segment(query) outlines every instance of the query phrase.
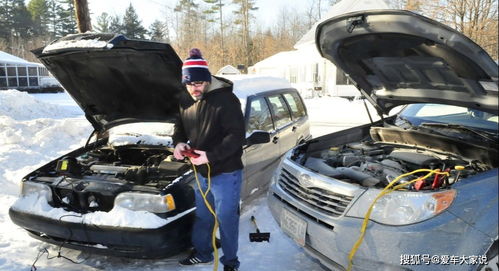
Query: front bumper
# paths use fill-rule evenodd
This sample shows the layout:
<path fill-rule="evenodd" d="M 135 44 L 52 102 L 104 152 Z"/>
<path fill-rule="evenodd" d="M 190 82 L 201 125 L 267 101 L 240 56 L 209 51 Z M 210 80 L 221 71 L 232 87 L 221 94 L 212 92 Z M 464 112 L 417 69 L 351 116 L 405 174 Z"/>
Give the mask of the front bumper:
<path fill-rule="evenodd" d="M 454 263 L 443 264 L 430 261 L 432 256 L 439 255 L 439 260 L 448 256 L 467 257 L 484 255 L 490 238 L 449 212 L 444 212 L 439 215 L 423 222 L 404 226 L 389 226 L 370 221 L 363 241 L 353 259 L 353 270 L 474 270 L 478 269 L 478 264 Z M 315 215 L 317 211 L 295 199 L 274 183 L 269 189 L 268 202 L 271 212 L 277 223 L 281 226 L 280 219 L 284 208 L 307 223 L 304 250 L 332 270 L 346 270 L 350 251 L 360 235 L 362 219 L 343 216 L 327 219 Z M 403 261 L 403 257 L 409 257 L 408 261 Z"/>
<path fill-rule="evenodd" d="M 162 227 L 151 229 L 120 227 L 101 226 L 89 224 L 62 221 L 20 211 L 10 208 L 9 213 L 11 220 L 28 231 L 32 237 L 50 243 L 70 248 L 104 255 L 123 256 L 134 258 L 162 258 L 171 256 L 181 252 L 190 246 L 190 240 L 191 230 L 194 219 L 194 212 L 192 211 L 181 217 L 168 223 Z"/>

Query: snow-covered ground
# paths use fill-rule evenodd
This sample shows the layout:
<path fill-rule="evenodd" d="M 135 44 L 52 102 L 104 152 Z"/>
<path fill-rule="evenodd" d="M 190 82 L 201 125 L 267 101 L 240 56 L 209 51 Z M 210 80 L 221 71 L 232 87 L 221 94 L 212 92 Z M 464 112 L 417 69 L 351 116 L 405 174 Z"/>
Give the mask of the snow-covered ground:
<path fill-rule="evenodd" d="M 92 130 L 90 125 L 74 101 L 66 93 L 50 94 L 28 94 L 14 90 L 0 91 L 0 271 L 29 270 L 40 252 L 46 247 L 51 257 L 57 255 L 58 247 L 41 242 L 29 237 L 25 231 L 11 222 L 7 211 L 18 197 L 20 180 L 23 176 L 53 159 L 84 144 Z M 306 255 L 301 248 L 283 234 L 273 219 L 267 206 L 264 196 L 243 209 L 240 221 L 239 255 L 242 263 L 240 270 L 297 270 L 323 270 L 317 261 Z M 164 270 L 207 271 L 212 270 L 212 266 L 178 267 L 177 260 L 186 255 L 179 255 L 173 258 L 157 260 L 139 260 L 91 255 L 70 249 L 61 249 L 61 255 L 82 263 L 76 264 L 62 258 L 47 259 L 47 255 L 42 255 L 36 263 L 37 270 Z M 351 102 L 338 98 L 323 97 L 305 100 L 311 123 L 311 133 L 315 137 L 370 121 L 361 100 Z M 250 243 L 247 235 L 255 230 L 250 220 L 251 214 L 256 217 L 261 231 L 271 233 L 271 242 Z"/>

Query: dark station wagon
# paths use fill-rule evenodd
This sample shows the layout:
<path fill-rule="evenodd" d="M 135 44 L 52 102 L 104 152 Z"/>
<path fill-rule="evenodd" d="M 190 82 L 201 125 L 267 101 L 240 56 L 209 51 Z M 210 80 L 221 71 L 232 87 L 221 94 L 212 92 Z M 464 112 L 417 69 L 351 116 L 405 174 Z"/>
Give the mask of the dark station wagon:
<path fill-rule="evenodd" d="M 36 50 L 35 54 L 77 102 L 94 128 L 86 145 L 52 161 L 22 178 L 22 194 L 9 211 L 12 221 L 26 230 L 32 236 L 43 241 L 71 248 L 105 254 L 141 258 L 165 257 L 181 252 L 190 246 L 190 230 L 194 217 L 194 175 L 188 160 L 174 160 L 172 153 L 171 136 L 178 106 L 178 95 L 186 90 L 180 81 L 182 62 L 169 44 L 146 41 L 130 40 L 121 35 L 99 34 L 78 34 L 59 39 L 42 49 Z M 244 148 L 243 161 L 245 165 L 242 195 L 243 204 L 267 191 L 271 173 L 284 152 L 310 138 L 307 111 L 299 94 L 283 78 L 241 77 L 233 78 L 234 92 L 240 99 L 247 127 L 247 144 Z"/>

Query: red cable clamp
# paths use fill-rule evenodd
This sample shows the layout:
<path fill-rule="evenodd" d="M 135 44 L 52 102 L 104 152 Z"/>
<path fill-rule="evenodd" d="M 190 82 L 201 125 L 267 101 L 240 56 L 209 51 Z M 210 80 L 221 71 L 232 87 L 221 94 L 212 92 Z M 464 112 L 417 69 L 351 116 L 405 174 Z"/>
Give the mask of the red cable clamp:
<path fill-rule="evenodd" d="M 184 156 L 190 157 L 193 158 L 197 158 L 201 155 L 200 154 L 195 152 L 195 149 L 187 149 L 182 151 L 181 150 L 181 154 Z"/>

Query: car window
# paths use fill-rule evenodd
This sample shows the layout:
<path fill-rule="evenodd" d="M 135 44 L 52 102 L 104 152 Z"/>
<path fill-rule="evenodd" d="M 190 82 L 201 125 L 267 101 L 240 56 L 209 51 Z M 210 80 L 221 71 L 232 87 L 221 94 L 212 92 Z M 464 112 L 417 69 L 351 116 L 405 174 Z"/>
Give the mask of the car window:
<path fill-rule="evenodd" d="M 264 98 L 260 97 L 255 99 L 251 101 L 250 105 L 250 109 L 247 129 L 246 133 L 250 133 L 255 130 L 270 131 L 274 129 L 269 108 Z"/>
<path fill-rule="evenodd" d="M 297 93 L 285 93 L 283 95 L 287 102 L 291 110 L 292 116 L 295 120 L 303 116 L 305 116 L 305 110 L 303 105 Z"/>
<path fill-rule="evenodd" d="M 268 97 L 269 103 L 272 108 L 272 112 L 274 117 L 274 121 L 277 129 L 278 126 L 279 127 L 283 126 L 290 122 L 291 122 L 291 116 L 286 104 L 282 96 L 280 95 L 274 95 Z"/>

